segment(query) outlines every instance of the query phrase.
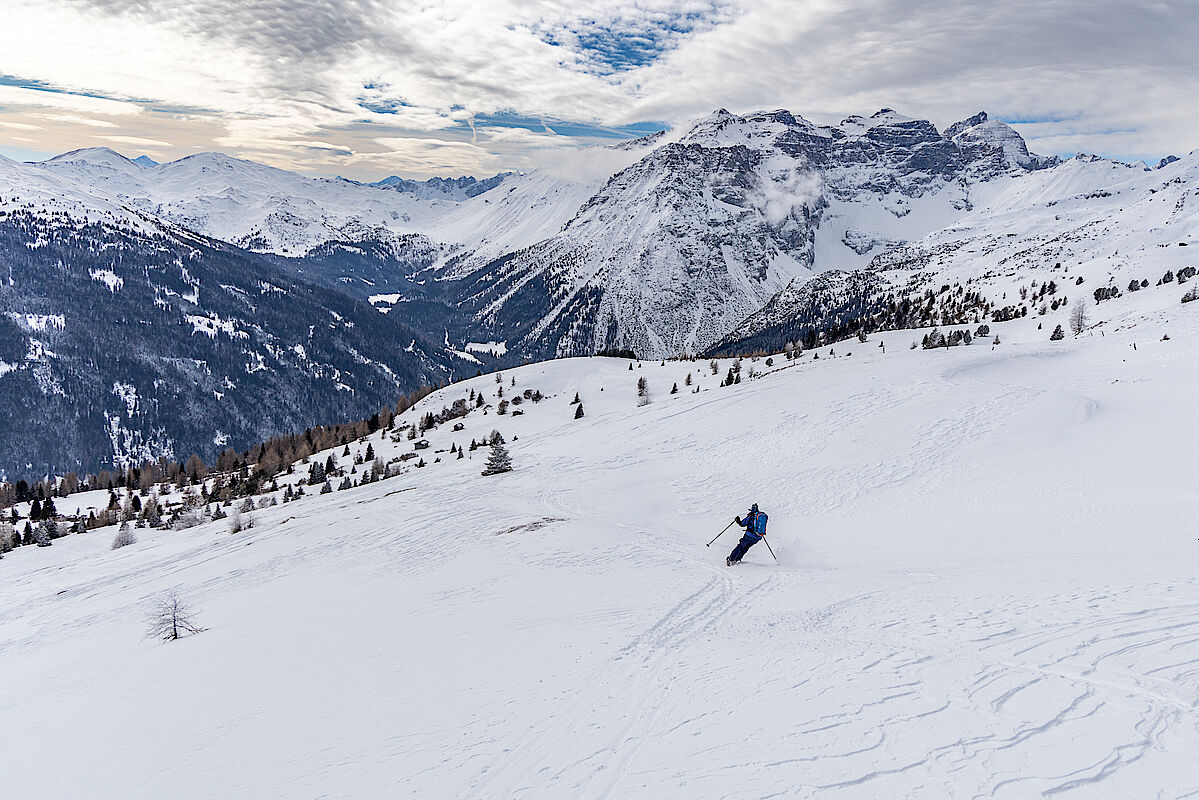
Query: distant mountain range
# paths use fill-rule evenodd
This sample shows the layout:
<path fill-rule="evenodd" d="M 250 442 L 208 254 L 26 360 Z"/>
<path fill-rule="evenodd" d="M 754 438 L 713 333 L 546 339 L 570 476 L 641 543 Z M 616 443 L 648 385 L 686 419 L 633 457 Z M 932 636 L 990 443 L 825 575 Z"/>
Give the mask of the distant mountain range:
<path fill-rule="evenodd" d="M 580 153 L 575 162 L 533 172 L 419 181 L 390 177 L 373 184 L 313 178 L 216 153 L 203 153 L 162 164 L 101 149 L 77 150 L 37 164 L 0 159 L 0 398 L 6 410 L 0 440 L 0 474 L 38 473 L 196 451 L 207 457 L 227 443 L 241 448 L 264 435 L 371 412 L 418 385 L 525 360 L 627 348 L 652 358 L 771 346 L 879 309 L 891 297 L 965 280 L 986 294 L 989 277 L 1025 271 L 1031 280 L 1066 265 L 1106 261 L 1113 282 L 1149 263 L 1186 264 L 1184 245 L 1194 236 L 1199 170 L 1195 156 L 1165 159 L 1155 168 L 1080 155 L 1067 161 L 1031 154 L 1016 130 L 981 113 L 944 129 L 886 110 L 821 126 L 783 110 L 739 116 L 720 109 L 688 128 Z"/>

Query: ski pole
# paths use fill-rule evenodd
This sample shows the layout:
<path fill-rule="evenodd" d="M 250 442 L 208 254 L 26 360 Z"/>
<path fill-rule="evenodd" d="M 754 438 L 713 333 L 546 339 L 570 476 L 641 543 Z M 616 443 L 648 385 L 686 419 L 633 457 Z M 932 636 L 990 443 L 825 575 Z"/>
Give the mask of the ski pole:
<path fill-rule="evenodd" d="M 766 545 L 772 556 L 775 560 L 777 564 L 778 561 L 777 556 L 774 554 L 772 549 L 769 544 L 764 535 L 763 534 L 762 540 Z"/>
<path fill-rule="evenodd" d="M 730 527 L 735 524 L 736 520 L 734 520 L 727 525 L 720 533 L 709 542 L 708 542 L 706 546 L 709 546 L 713 543 Z"/>

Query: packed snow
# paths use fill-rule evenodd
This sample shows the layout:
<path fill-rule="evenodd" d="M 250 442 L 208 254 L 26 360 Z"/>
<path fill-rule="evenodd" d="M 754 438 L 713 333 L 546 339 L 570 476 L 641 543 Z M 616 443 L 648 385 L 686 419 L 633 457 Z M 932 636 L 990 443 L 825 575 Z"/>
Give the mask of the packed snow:
<path fill-rule="evenodd" d="M 4 795 L 23 798 L 546 797 L 1186 797 L 1199 791 L 1199 547 L 1194 528 L 1199 304 L 1179 304 L 1176 284 L 1098 304 L 1082 336 L 1047 341 L 1068 310 L 999 324 L 969 347 L 911 349 L 925 331 L 897 331 L 803 353 L 798 359 L 743 360 L 740 384 L 720 387 L 733 363 L 586 358 L 539 363 L 447 386 L 396 419 L 399 427 L 480 391 L 487 405 L 421 434 L 426 447 L 391 479 L 259 509 L 252 529 L 230 534 L 225 520 L 182 531 L 137 530 L 138 543 L 110 551 L 113 527 L 65 537 L 49 548 L 24 547 L 0 560 L 0 697 Z M 202 632 L 169 644 L 144 638 L 148 609 L 169 591 L 193 607 Z M 753 501 L 771 516 L 767 540 L 731 569 L 723 564 L 736 529 L 704 545 Z M 485 438 L 496 428 L 507 440 L 515 471 L 481 477 L 486 447 L 454 459 L 447 449 Z M 350 446 L 391 461 L 419 446 L 396 428 Z M 535 388 L 547 397 L 498 410 L 500 385 L 507 400 Z M 645 377 L 651 402 L 639 405 L 636 380 Z"/>

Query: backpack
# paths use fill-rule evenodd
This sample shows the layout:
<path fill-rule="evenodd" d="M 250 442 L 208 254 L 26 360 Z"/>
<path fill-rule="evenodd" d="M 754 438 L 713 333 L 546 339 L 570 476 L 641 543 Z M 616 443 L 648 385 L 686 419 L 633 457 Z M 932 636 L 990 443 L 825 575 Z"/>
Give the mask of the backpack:
<path fill-rule="evenodd" d="M 759 511 L 754 516 L 752 522 L 752 529 L 755 534 L 760 537 L 765 535 L 768 518 L 767 514 Z"/>

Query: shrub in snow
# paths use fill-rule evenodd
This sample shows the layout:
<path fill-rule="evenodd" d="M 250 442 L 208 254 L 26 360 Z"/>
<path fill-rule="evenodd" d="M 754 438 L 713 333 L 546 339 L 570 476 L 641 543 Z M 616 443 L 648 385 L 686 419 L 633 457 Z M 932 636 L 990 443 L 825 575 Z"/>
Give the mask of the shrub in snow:
<path fill-rule="evenodd" d="M 153 607 L 149 616 L 149 625 L 146 637 L 172 641 L 187 635 L 201 632 L 205 629 L 198 626 L 194 620 L 194 613 L 173 593 L 157 601 Z"/>
<path fill-rule="evenodd" d="M 127 523 L 123 523 L 120 529 L 114 538 L 111 545 L 111 549 L 115 550 L 130 545 L 135 544 L 137 540 L 132 530 L 129 528 Z"/>
<path fill-rule="evenodd" d="M 985 324 L 980 324 L 974 335 L 978 337 L 986 336 L 990 334 L 990 329 L 989 325 Z"/>
<path fill-rule="evenodd" d="M 1199 285 L 1193 285 L 1181 298 L 1181 303 L 1187 303 L 1192 302 L 1199 298 Z"/>
<path fill-rule="evenodd" d="M 1128 285 L 1128 292 L 1134 292 L 1139 291 L 1141 287 L 1141 282 L 1136 279 L 1132 279 Z"/>
<path fill-rule="evenodd" d="M 1183 268 L 1178 271 L 1177 276 L 1178 281 L 1180 284 L 1185 282 L 1196 275 L 1196 268 L 1193 266 L 1188 266 Z"/>
<path fill-rule="evenodd" d="M 1058 341 L 1064 339 L 1064 332 L 1060 324 L 1055 327 L 1053 332 L 1050 337 L 1050 341 Z"/>
<path fill-rule="evenodd" d="M 323 494 L 331 493 L 333 490 L 332 486 L 327 479 L 321 487 L 320 493 Z"/>
<path fill-rule="evenodd" d="M 254 517 L 250 514 L 236 511 L 229 517 L 228 527 L 229 533 L 236 533 L 253 528 L 254 523 Z"/>
<path fill-rule="evenodd" d="M 582 418 L 584 415 L 584 408 L 581 402 L 577 405 L 574 417 L 576 419 Z"/>

